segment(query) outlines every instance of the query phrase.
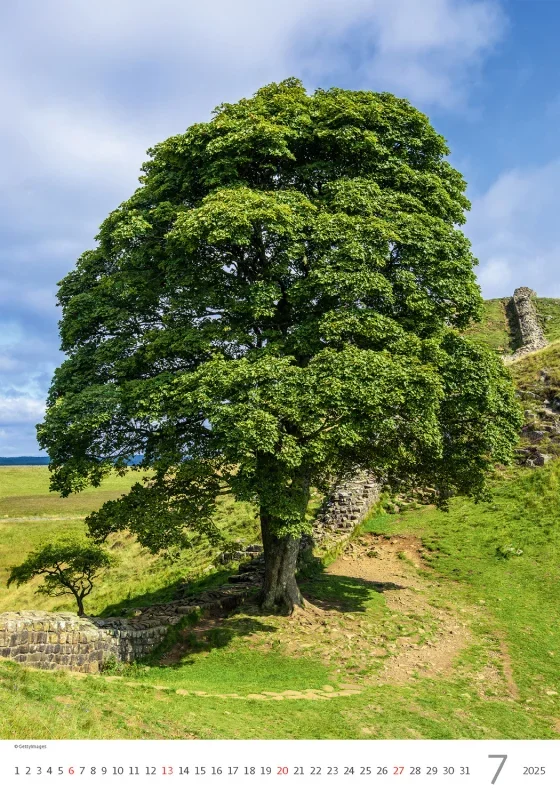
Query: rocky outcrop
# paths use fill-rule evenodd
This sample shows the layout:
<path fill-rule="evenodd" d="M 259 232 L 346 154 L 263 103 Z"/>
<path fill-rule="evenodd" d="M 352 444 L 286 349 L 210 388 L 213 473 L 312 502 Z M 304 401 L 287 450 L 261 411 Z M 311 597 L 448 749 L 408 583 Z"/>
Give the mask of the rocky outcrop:
<path fill-rule="evenodd" d="M 519 389 L 517 395 L 524 405 L 525 423 L 522 428 L 521 435 L 522 447 L 516 451 L 518 463 L 525 466 L 543 466 L 552 458 L 560 458 L 560 387 L 550 372 L 546 369 L 541 369 L 530 389 Z"/>

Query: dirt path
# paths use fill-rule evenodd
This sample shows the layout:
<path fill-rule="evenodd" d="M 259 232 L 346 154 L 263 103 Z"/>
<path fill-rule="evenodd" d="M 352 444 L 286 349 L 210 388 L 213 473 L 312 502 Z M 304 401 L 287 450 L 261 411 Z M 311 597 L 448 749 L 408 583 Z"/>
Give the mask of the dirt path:
<path fill-rule="evenodd" d="M 160 667 L 178 665 L 184 658 L 215 647 L 221 636 L 226 641 L 244 639 L 244 646 L 265 653 L 273 651 L 298 658 L 306 657 L 320 661 L 329 668 L 329 685 L 301 690 L 291 687 L 289 681 L 282 691 L 264 690 L 248 694 L 195 691 L 190 687 L 155 685 L 146 680 L 127 680 L 125 676 L 98 676 L 97 680 L 122 682 L 127 686 L 192 696 L 254 700 L 326 700 L 362 692 L 382 684 L 399 685 L 421 678 L 461 677 L 472 682 L 473 691 L 483 697 L 483 690 L 494 686 L 494 695 L 519 700 L 504 636 L 499 636 L 487 651 L 487 660 L 483 665 L 458 658 L 470 645 L 483 643 L 472 629 L 473 621 L 487 615 L 484 609 L 465 607 L 451 584 L 443 583 L 424 561 L 421 542 L 415 537 L 403 533 L 390 539 L 368 535 L 350 543 L 346 552 L 306 587 L 306 594 L 314 605 L 310 612 L 287 617 L 263 615 L 257 607 L 244 606 L 231 614 L 222 610 L 199 620 L 195 625 L 184 630 L 178 642 L 159 662 Z"/>
<path fill-rule="evenodd" d="M 399 536 L 389 540 L 381 537 L 368 536 L 360 541 L 351 543 L 345 554 L 329 566 L 319 585 L 333 575 L 342 579 L 338 591 L 341 595 L 353 593 L 350 604 L 337 608 L 333 601 L 310 597 L 318 610 L 292 617 L 264 616 L 257 608 L 246 607 L 231 615 L 223 611 L 203 617 L 195 625 L 184 630 L 179 640 L 159 662 L 160 666 L 178 665 L 184 658 L 212 647 L 212 638 L 221 632 L 234 638 L 243 637 L 247 647 L 267 652 L 279 646 L 286 655 L 317 658 L 331 668 L 331 679 L 334 685 L 298 690 L 287 685 L 283 691 L 261 691 L 247 694 L 194 691 L 190 688 L 152 684 L 147 680 L 129 680 L 120 676 L 99 676 L 99 680 L 121 683 L 129 687 L 147 688 L 182 695 L 253 700 L 308 700 L 323 701 L 360 693 L 375 685 L 404 683 L 419 677 L 441 677 L 452 672 L 456 658 L 472 639 L 466 618 L 434 603 L 434 579 L 427 578 L 420 542 L 413 537 Z M 383 601 L 369 608 L 373 590 L 383 595 Z M 255 620 L 259 620 L 261 631 L 250 627 Z"/>
<path fill-rule="evenodd" d="M 334 698 L 362 694 L 362 689 L 358 686 L 341 683 L 337 689 L 327 684 L 317 689 L 315 688 L 296 690 L 266 691 L 245 694 L 233 693 L 214 693 L 182 688 L 161 684 L 151 684 L 147 682 L 127 680 L 121 676 L 92 676 L 82 673 L 69 673 L 73 678 L 84 679 L 94 677 L 95 679 L 110 683 L 116 682 L 128 687 L 141 689 L 150 688 L 156 691 L 165 692 L 182 696 L 244 700 L 280 701 L 287 700 L 327 701 Z M 68 699 L 64 696 L 59 696 L 56 700 L 63 703 Z"/>
<path fill-rule="evenodd" d="M 506 683 L 511 697 L 516 700 L 520 699 L 519 691 L 513 675 L 512 663 L 505 637 L 500 631 L 498 634 L 503 671 Z"/>
<path fill-rule="evenodd" d="M 440 676 L 450 671 L 456 658 L 472 638 L 464 615 L 454 613 L 433 603 L 429 598 L 434 582 L 425 577 L 426 567 L 422 560 L 422 548 L 419 540 L 411 536 L 401 536 L 390 539 L 376 537 L 374 548 L 375 557 L 371 557 L 372 545 L 357 544 L 326 570 L 330 574 L 355 578 L 378 587 L 383 593 L 387 606 L 393 611 L 410 620 L 411 628 L 416 628 L 419 634 L 400 637 L 388 645 L 389 654 L 379 675 L 379 681 L 383 683 L 402 683 L 416 676 Z M 423 575 L 419 574 L 418 569 L 423 569 Z"/>

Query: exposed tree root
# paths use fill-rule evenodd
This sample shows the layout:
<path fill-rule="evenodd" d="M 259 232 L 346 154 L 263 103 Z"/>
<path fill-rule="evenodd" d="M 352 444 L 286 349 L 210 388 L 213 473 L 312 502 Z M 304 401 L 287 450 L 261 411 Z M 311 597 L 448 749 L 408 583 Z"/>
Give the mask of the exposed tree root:
<path fill-rule="evenodd" d="M 323 617 L 325 612 L 320 608 L 308 601 L 302 598 L 302 605 L 294 605 L 289 615 L 291 619 L 297 619 L 303 621 L 316 622 L 317 617 Z"/>

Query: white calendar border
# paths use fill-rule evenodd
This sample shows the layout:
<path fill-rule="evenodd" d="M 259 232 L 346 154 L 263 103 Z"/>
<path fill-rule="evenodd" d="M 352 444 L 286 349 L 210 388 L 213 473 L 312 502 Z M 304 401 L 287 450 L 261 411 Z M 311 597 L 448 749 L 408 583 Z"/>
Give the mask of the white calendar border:
<path fill-rule="evenodd" d="M 122 798 L 128 794 L 136 800 L 153 800 L 160 790 L 172 792 L 174 797 L 226 798 L 230 800 L 281 800 L 314 799 L 319 793 L 321 800 L 388 797 L 395 800 L 428 797 L 432 800 L 471 798 L 514 798 L 534 795 L 544 799 L 560 797 L 560 742 L 553 740 L 119 740 L 100 740 L 9 741 L 0 741 L 1 786 L 3 796 L 47 800 L 79 794 L 80 800 Z M 179 774 L 188 766 L 190 774 Z M 25 770 L 16 775 L 15 766 Z M 542 769 L 544 773 L 523 771 Z M 55 770 L 47 774 L 48 765 Z"/>

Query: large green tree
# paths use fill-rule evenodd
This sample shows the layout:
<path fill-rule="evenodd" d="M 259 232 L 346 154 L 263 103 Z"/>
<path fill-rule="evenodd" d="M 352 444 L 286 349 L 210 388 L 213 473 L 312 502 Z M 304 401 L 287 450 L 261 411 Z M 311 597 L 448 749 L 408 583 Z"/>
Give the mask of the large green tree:
<path fill-rule="evenodd" d="M 38 440 L 51 456 L 52 488 L 66 494 L 99 482 L 112 467 L 129 468 L 131 457 L 142 453 L 140 468 L 150 468 L 153 476 L 89 517 L 90 534 L 98 541 L 127 526 L 152 552 L 179 545 L 194 533 L 213 535 L 212 513 L 217 495 L 225 491 L 258 504 L 266 564 L 262 601 L 265 608 L 298 606 L 303 603 L 296 581 L 296 562 L 311 485 L 321 486 L 358 468 L 373 470 L 382 480 L 434 486 L 443 499 L 456 492 L 480 496 L 492 464 L 509 460 L 520 420 L 508 375 L 496 356 L 457 333 L 480 314 L 481 304 L 469 242 L 460 230 L 468 204 L 463 177 L 444 159 L 449 149 L 421 112 L 392 94 L 334 89 L 307 94 L 300 81 L 291 79 L 264 87 L 251 98 L 219 107 L 210 122 L 195 125 L 151 149 L 137 191 L 101 224 L 96 249 L 85 252 L 60 286 L 62 346 L 68 357 L 55 374 Z"/>

